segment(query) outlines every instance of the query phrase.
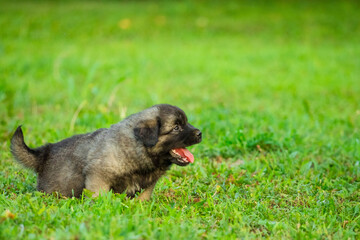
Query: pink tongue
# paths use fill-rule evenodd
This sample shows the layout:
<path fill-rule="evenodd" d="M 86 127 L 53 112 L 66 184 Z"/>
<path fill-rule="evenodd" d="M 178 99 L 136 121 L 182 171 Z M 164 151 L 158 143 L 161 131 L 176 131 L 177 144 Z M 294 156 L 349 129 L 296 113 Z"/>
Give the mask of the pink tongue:
<path fill-rule="evenodd" d="M 185 148 L 177 148 L 179 149 L 174 149 L 175 151 L 183 157 L 187 159 L 190 163 L 193 163 L 194 161 L 194 157 L 192 153 Z"/>

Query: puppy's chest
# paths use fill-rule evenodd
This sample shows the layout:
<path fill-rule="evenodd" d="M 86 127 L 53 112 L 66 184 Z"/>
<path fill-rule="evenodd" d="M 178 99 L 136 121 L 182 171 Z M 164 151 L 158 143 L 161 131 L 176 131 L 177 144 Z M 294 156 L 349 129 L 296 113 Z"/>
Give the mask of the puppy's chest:
<path fill-rule="evenodd" d="M 157 182 L 160 177 L 165 174 L 165 171 L 156 169 L 156 170 L 150 172 L 144 173 L 139 172 L 127 175 L 128 176 L 122 176 L 117 178 L 112 187 L 113 191 L 117 193 L 122 193 L 126 191 L 126 194 L 131 197 L 135 196 L 136 193 L 141 191 L 141 189 L 145 189 L 149 187 L 151 185 Z"/>

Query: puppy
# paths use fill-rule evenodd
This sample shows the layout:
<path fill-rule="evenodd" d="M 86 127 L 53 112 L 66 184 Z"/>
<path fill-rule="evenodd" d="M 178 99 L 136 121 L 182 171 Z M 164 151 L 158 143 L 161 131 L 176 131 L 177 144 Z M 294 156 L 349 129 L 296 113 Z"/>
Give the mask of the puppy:
<path fill-rule="evenodd" d="M 37 184 L 37 189 L 47 193 L 58 192 L 67 197 L 80 197 L 84 188 L 94 192 L 93 196 L 98 196 L 101 191 L 108 191 L 112 189 L 115 193 L 125 193 L 130 197 L 134 197 L 139 191 L 144 190 L 138 197 L 142 200 L 149 200 L 156 183 L 163 174 L 174 164 L 185 166 L 194 161 L 194 156 L 185 148 L 201 142 L 202 134 L 200 130 L 189 124 L 184 111 L 175 106 L 164 104 L 154 106 L 132 115 L 108 128 L 99 129 L 94 132 L 74 136 L 56 143 L 50 143 L 34 149 L 28 147 L 25 143 L 21 126 L 17 128 L 11 140 L 11 152 L 17 161 L 29 168 L 35 170 L 38 175 Z"/>

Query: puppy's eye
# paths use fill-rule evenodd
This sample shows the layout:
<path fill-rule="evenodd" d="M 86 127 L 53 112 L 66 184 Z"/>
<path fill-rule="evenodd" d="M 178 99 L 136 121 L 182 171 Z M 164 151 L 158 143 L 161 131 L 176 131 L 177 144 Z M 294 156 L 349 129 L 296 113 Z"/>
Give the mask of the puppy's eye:
<path fill-rule="evenodd" d="M 172 129 L 175 131 L 179 131 L 180 129 L 181 128 L 177 125 Z"/>

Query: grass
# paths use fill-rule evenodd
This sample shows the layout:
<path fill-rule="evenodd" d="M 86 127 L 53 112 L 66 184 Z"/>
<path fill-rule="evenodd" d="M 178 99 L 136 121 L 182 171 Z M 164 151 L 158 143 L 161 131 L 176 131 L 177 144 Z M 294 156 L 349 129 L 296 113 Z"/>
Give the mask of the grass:
<path fill-rule="evenodd" d="M 30 2 L 0 2 L 0 239 L 250 239 L 254 238 L 287 239 L 360 239 L 360 81 L 360 33 L 358 13 L 359 3 L 350 1 L 317 2 L 311 1 L 229 1 L 225 2 L 201 1 L 140 1 L 62 2 L 38 1 Z M 27 143 L 34 147 L 49 142 L 55 142 L 72 135 L 110 126 L 130 114 L 157 103 L 169 103 L 180 106 L 187 112 L 191 123 L 203 130 L 204 142 L 189 149 L 195 154 L 195 163 L 185 168 L 176 166 L 157 184 L 152 200 L 145 203 L 109 193 L 98 198 L 64 199 L 36 192 L 36 176 L 14 162 L 9 151 L 9 139 L 17 125 L 23 124 Z"/>

